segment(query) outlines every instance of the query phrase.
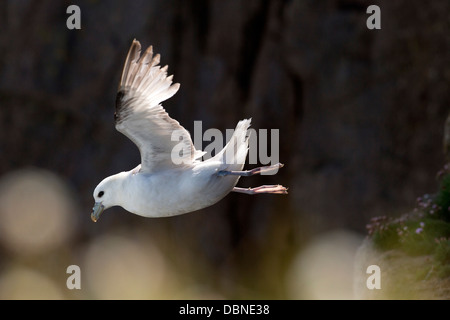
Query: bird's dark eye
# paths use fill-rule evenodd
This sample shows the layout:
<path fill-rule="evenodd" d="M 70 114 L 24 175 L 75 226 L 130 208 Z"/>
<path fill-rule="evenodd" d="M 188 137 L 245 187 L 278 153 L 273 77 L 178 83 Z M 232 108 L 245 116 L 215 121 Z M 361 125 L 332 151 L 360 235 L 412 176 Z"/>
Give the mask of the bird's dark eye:
<path fill-rule="evenodd" d="M 104 191 L 100 191 L 98 194 L 98 197 L 102 197 L 104 195 Z"/>

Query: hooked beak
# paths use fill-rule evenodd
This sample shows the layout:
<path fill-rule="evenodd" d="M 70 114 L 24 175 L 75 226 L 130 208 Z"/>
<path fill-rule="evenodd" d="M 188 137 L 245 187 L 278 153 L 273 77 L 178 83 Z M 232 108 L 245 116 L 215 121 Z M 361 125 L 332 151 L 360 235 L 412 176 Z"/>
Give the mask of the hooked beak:
<path fill-rule="evenodd" d="M 95 202 L 93 209 L 93 212 L 91 214 L 91 218 L 93 222 L 97 222 L 101 214 L 104 210 L 105 208 L 102 204 L 101 202 Z"/>

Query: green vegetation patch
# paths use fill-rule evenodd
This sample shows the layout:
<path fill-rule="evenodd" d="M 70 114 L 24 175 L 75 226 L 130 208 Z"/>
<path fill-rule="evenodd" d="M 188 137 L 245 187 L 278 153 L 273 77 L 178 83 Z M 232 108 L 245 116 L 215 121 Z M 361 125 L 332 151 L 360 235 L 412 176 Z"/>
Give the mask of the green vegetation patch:
<path fill-rule="evenodd" d="M 450 276 L 450 167 L 448 164 L 438 173 L 439 189 L 435 194 L 427 194 L 417 199 L 417 207 L 411 212 L 403 215 L 397 218 L 392 218 L 384 216 L 372 218 L 370 222 L 367 226 L 368 233 L 376 247 L 381 250 L 385 250 L 398 249 L 412 256 L 427 255 L 432 255 L 434 258 L 435 272 L 441 277 L 446 277 Z"/>

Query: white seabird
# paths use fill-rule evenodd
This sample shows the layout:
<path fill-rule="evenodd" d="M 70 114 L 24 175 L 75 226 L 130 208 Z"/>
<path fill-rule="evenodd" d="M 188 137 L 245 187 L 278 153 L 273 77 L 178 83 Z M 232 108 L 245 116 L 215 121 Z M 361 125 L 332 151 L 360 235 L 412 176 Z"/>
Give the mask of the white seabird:
<path fill-rule="evenodd" d="M 134 169 L 107 177 L 96 186 L 93 195 L 95 203 L 91 217 L 95 223 L 103 211 L 113 206 L 120 206 L 132 213 L 146 217 L 165 217 L 183 214 L 210 206 L 222 199 L 231 191 L 249 194 L 272 193 L 277 194 L 287 194 L 287 189 L 280 185 L 266 185 L 254 188 L 241 188 L 235 187 L 240 177 L 263 173 L 272 173 L 282 167 L 280 163 L 270 166 L 261 167 L 246 171 L 242 171 L 248 151 L 248 141 L 247 130 L 252 120 L 246 119 L 239 122 L 230 140 L 224 148 L 213 157 L 204 161 L 200 161 L 204 153 L 195 149 L 189 134 L 178 122 L 169 116 L 160 103 L 173 96 L 179 88 L 179 83 L 172 84 L 172 76 L 167 77 L 167 67 L 159 67 L 160 54 L 153 56 L 152 45 L 141 55 L 141 44 L 134 40 L 128 53 L 123 70 L 116 99 L 115 127 L 138 146 L 141 156 L 141 163 Z M 183 139 L 173 141 L 172 136 L 174 132 Z M 178 151 L 181 140 L 182 152 Z M 174 162 L 174 155 L 178 156 Z"/>

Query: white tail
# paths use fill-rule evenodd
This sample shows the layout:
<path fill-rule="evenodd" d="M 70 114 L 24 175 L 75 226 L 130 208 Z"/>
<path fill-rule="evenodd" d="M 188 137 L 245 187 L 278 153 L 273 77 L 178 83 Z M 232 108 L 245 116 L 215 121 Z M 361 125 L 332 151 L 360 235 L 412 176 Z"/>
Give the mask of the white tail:
<path fill-rule="evenodd" d="M 249 136 L 247 135 L 248 129 L 251 124 L 251 119 L 246 119 L 239 121 L 233 134 L 231 138 L 222 150 L 212 158 L 213 160 L 220 161 L 226 165 L 225 168 L 228 170 L 241 170 L 244 166 L 248 151 L 248 140 Z"/>

